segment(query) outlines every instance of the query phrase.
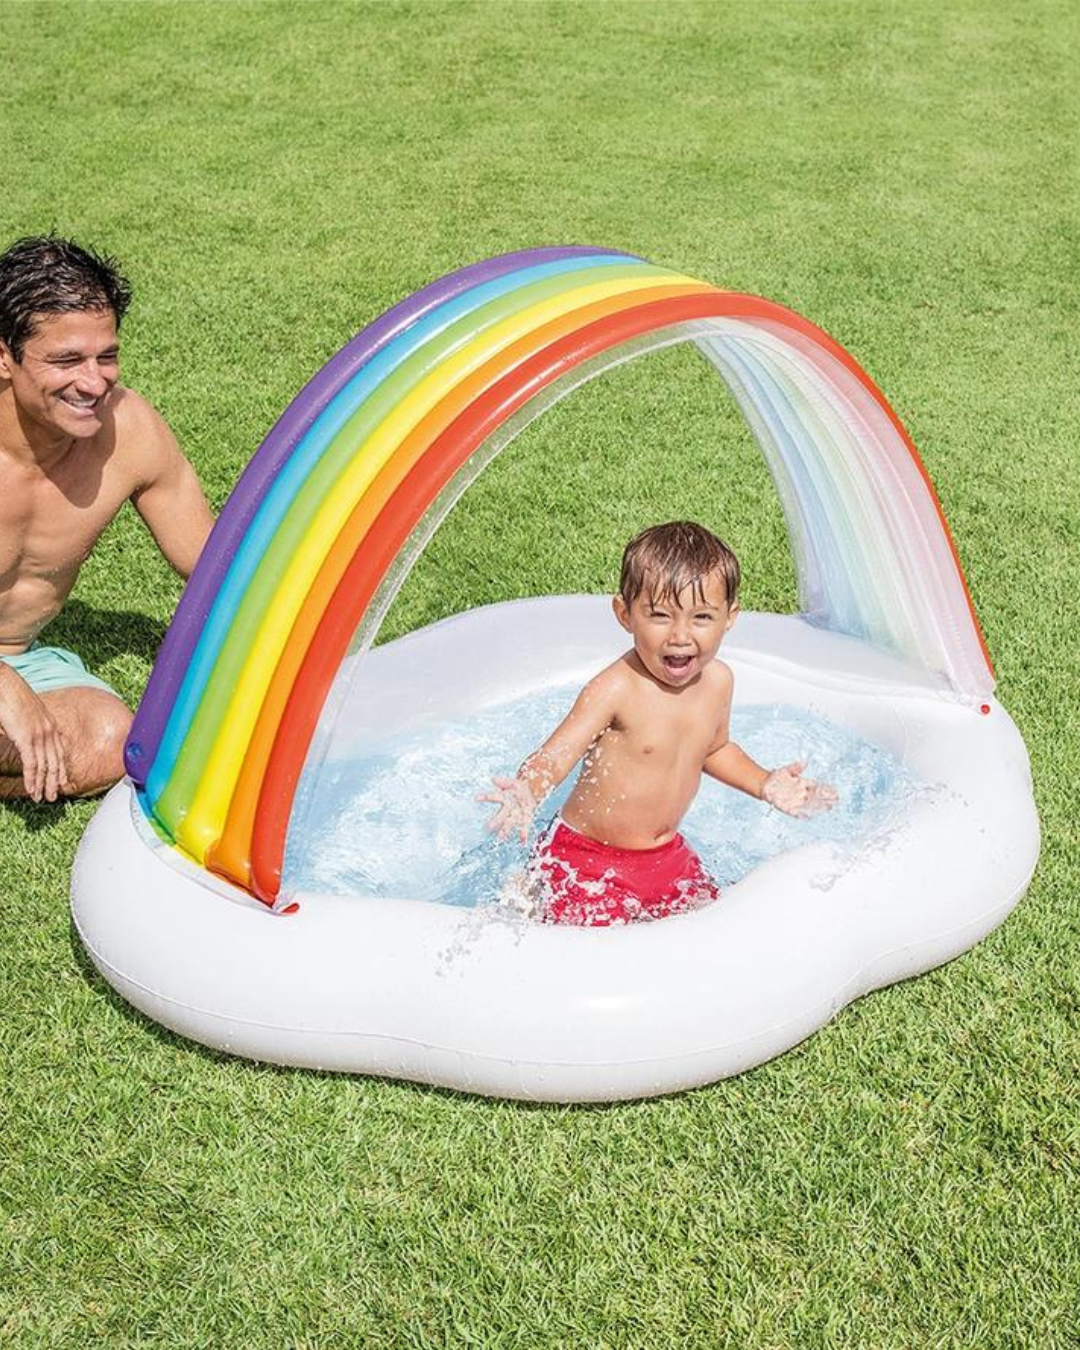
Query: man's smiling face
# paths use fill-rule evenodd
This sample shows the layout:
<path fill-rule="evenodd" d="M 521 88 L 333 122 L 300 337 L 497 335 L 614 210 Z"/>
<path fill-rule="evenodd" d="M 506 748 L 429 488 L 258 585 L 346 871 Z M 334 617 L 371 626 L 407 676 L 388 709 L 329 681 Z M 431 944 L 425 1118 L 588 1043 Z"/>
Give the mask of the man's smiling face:
<path fill-rule="evenodd" d="M 46 314 L 36 317 L 32 333 L 25 343 L 21 361 L 17 363 L 5 343 L 0 342 L 0 378 L 9 381 L 20 413 L 42 428 L 80 439 L 93 436 L 100 430 L 106 405 L 119 377 L 119 346 L 115 316 L 110 308 Z"/>

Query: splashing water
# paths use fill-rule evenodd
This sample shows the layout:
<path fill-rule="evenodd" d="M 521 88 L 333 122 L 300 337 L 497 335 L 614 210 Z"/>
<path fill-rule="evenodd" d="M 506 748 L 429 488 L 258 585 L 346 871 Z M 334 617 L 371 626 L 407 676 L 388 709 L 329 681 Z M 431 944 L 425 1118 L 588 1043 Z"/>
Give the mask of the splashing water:
<path fill-rule="evenodd" d="M 509 775 L 566 714 L 579 690 L 576 684 L 479 711 L 468 718 L 419 729 L 373 747 L 371 753 L 351 760 L 327 760 L 317 778 L 318 790 L 305 780 L 296 817 L 305 827 L 289 835 L 283 882 L 287 890 L 432 900 L 462 907 L 494 902 L 525 864 L 528 849 L 516 840 L 497 841 L 484 828 L 494 808 L 474 800 L 495 775 Z M 833 784 L 841 796 L 837 807 L 807 821 L 790 818 L 743 794 L 706 779 L 680 830 L 721 886 L 730 885 L 768 858 L 811 841 L 828 841 L 854 856 L 896 825 L 904 802 L 921 788 L 897 759 L 848 731 L 789 705 L 750 706 L 734 710 L 731 736 L 759 762 L 771 768 L 806 759 L 808 777 Z M 576 775 L 543 804 L 537 818 L 538 830 L 563 805 Z"/>

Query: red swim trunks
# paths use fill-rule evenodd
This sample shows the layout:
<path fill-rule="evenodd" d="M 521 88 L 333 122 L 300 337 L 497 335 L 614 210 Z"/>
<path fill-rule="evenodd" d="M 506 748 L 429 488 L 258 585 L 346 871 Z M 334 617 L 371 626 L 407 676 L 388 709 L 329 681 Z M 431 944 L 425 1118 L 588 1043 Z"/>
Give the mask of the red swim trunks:
<path fill-rule="evenodd" d="M 538 874 L 543 893 L 543 922 L 584 926 L 605 926 L 643 919 L 654 919 L 685 912 L 719 897 L 719 888 L 704 870 L 697 856 L 679 834 L 663 845 L 648 849 L 627 849 L 610 846 L 582 835 L 557 818 L 535 844 L 528 872 Z"/>

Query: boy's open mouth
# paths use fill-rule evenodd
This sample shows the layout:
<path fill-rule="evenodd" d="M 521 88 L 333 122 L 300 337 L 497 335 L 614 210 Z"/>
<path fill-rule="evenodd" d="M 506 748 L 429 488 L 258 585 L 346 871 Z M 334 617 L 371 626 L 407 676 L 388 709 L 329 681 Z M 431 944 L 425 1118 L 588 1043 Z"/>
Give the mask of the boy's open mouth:
<path fill-rule="evenodd" d="M 685 672 L 690 666 L 693 659 L 692 655 L 688 654 L 686 655 L 665 655 L 662 659 L 663 664 L 666 669 L 675 674 L 680 674 Z"/>

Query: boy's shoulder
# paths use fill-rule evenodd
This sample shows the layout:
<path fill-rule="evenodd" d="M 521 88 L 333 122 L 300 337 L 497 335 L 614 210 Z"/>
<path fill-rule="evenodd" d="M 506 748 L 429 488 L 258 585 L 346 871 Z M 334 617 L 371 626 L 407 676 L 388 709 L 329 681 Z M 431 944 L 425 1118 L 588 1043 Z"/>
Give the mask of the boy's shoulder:
<path fill-rule="evenodd" d="M 720 659 L 714 659 L 708 666 L 706 673 L 715 685 L 731 689 L 734 684 L 734 674 L 730 666 L 724 661 Z"/>
<path fill-rule="evenodd" d="M 723 701 L 730 701 L 734 687 L 734 674 L 730 667 L 722 660 L 714 659 L 702 673 L 703 684 L 709 695 Z"/>
<path fill-rule="evenodd" d="M 632 659 L 634 654 L 632 649 L 616 659 L 590 679 L 585 686 L 586 690 L 615 692 L 629 688 L 637 678 Z"/>
<path fill-rule="evenodd" d="M 642 682 L 642 673 L 636 670 L 634 654 L 632 648 L 602 669 L 585 684 L 578 695 L 578 701 L 583 704 L 587 703 L 613 711 L 628 701 L 635 700 L 639 693 Z"/>

